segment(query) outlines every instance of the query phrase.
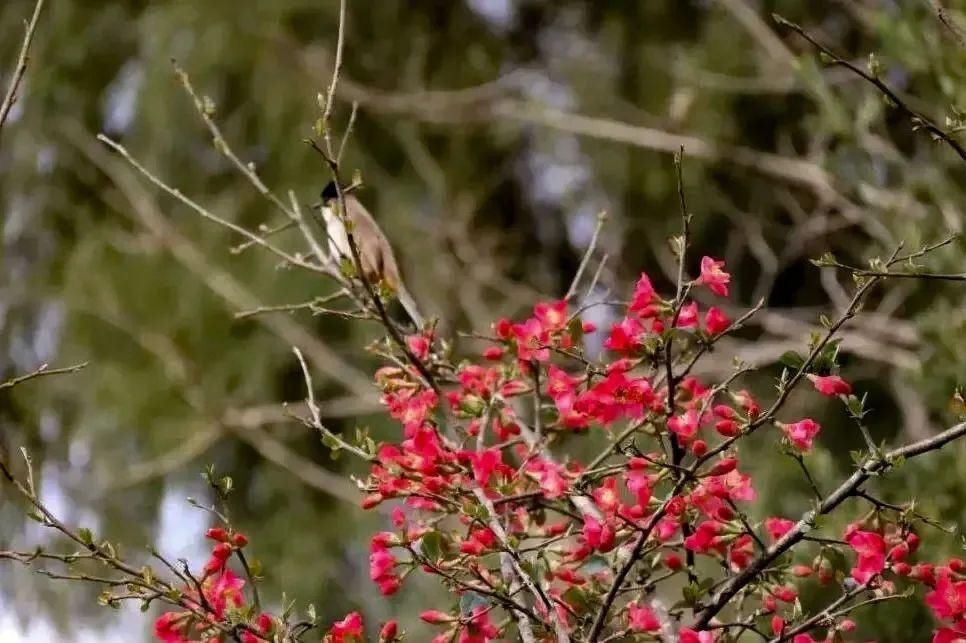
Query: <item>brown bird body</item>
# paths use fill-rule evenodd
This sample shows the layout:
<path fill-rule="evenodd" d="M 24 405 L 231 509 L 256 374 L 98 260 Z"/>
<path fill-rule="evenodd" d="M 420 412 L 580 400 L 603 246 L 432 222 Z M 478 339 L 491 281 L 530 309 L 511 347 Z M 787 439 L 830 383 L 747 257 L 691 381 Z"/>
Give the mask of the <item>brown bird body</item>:
<path fill-rule="evenodd" d="M 346 216 L 350 223 L 353 240 L 358 251 L 361 270 L 364 276 L 370 283 L 377 284 L 381 282 L 394 291 L 398 300 L 417 327 L 422 327 L 423 319 L 401 278 L 397 262 L 389 241 L 365 206 L 352 194 L 343 194 L 346 211 Z M 334 185 L 330 184 L 322 194 L 323 199 L 321 211 L 326 225 L 330 251 L 335 256 L 352 260 L 353 256 L 344 224 L 338 213 L 338 199 L 334 189 Z"/>

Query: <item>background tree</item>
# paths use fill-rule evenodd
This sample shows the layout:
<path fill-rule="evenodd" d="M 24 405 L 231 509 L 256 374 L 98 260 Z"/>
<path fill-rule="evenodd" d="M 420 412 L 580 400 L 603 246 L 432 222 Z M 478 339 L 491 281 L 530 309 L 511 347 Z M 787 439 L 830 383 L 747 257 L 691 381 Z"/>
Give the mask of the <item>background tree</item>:
<path fill-rule="evenodd" d="M 345 163 L 360 169 L 367 186 L 362 195 L 393 239 L 416 298 L 450 328 L 484 330 L 491 319 L 565 290 L 602 209 L 612 222 L 599 247 L 607 257 L 598 296 L 618 290 L 643 269 L 673 282 L 674 260 L 664 242 L 677 224 L 676 192 L 668 155 L 686 145 L 695 252 L 724 256 L 736 274 L 738 304 L 765 298 L 770 310 L 739 339 L 720 348 L 719 374 L 732 354 L 776 367 L 783 352 L 800 348 L 820 309 L 845 305 L 835 270 L 814 268 L 807 259 L 827 250 L 854 266 L 902 239 L 912 246 L 960 229 L 966 170 L 952 150 L 936 145 L 851 72 L 824 65 L 810 44 L 770 20 L 772 10 L 800 24 L 844 58 L 874 69 L 916 110 L 961 130 L 966 52 L 958 26 L 963 4 L 922 2 L 567 2 L 379 2 L 351 8 L 337 122 L 346 123 L 353 100 L 360 105 Z M 328 425 L 351 432 L 358 425 L 388 431 L 366 374 L 372 369 L 355 348 L 379 331 L 309 311 L 236 317 L 241 311 L 308 300 L 326 290 L 315 276 L 279 269 L 273 256 L 253 249 L 230 252 L 245 240 L 209 224 L 145 183 L 93 139 L 100 130 L 120 139 L 145 165 L 223 217 L 252 228 L 284 222 L 218 152 L 168 60 L 174 56 L 214 107 L 213 117 L 240 158 L 255 163 L 266 184 L 311 203 L 327 176 L 315 154 L 301 143 L 318 114 L 314 97 L 330 76 L 338 7 L 282 2 L 118 3 L 97 10 L 78 2 L 47 6 L 21 98 L 11 111 L 0 148 L 4 378 L 48 362 L 93 361 L 80 376 L 2 392 L 0 450 L 30 446 L 42 484 L 61 496 L 73 515 L 134 546 L 154 539 L 167 502 L 205 491 L 195 472 L 212 458 L 236 480 L 237 521 L 259 545 L 259 557 L 273 562 L 272 582 L 337 616 L 358 605 L 382 617 L 365 578 L 366 547 L 353 537 L 373 526 L 329 473 L 344 468 L 313 435 L 287 419 L 277 402 L 301 399 L 301 373 L 287 346 L 302 345 L 317 374 L 318 395 Z M 928 436 L 950 418 L 938 415 L 966 370 L 966 312 L 958 295 L 941 282 L 893 284 L 869 304 L 843 342 L 846 377 L 872 392 L 870 427 L 875 439 Z M 913 490 L 933 516 L 962 523 L 961 453 L 953 450 L 926 471 L 911 462 L 889 484 Z M 88 594 L 31 582 L 19 575 L 0 590 L 18 615 L 39 602 L 66 626 L 68 615 L 91 619 Z M 862 436 L 828 416 L 821 475 L 845 471 Z M 772 511 L 804 501 L 794 462 L 769 453 Z M 905 613 L 872 637 L 906 642 L 925 632 L 925 613 Z M 0 545 L 33 535 L 7 502 L 0 506 Z M 19 33 L 34 4 L 17 1 L 0 7 L 3 33 Z M 933 258 L 936 271 L 954 270 L 962 241 Z M 0 43 L 0 60 L 15 61 L 19 37 Z"/>

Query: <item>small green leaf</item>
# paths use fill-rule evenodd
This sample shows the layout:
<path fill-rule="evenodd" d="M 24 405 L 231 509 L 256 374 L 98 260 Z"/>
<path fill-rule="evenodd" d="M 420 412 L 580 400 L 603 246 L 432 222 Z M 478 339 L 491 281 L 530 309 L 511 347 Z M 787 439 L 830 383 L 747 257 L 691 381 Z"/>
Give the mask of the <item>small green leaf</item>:
<path fill-rule="evenodd" d="M 575 344 L 579 345 L 583 337 L 583 327 L 582 320 L 578 317 L 574 317 L 570 322 L 568 326 L 568 332 L 572 338 Z"/>
<path fill-rule="evenodd" d="M 779 359 L 779 362 L 783 365 L 789 368 L 797 371 L 805 364 L 805 358 L 795 351 L 789 350 L 782 354 Z"/>
<path fill-rule="evenodd" d="M 93 538 L 91 530 L 85 527 L 81 527 L 78 531 L 78 535 L 82 542 L 86 545 L 91 545 L 93 541 Z"/>
<path fill-rule="evenodd" d="M 326 432 L 321 434 L 321 439 L 322 443 L 333 451 L 337 451 L 342 448 L 339 440 L 331 433 Z"/>
<path fill-rule="evenodd" d="M 423 536 L 420 542 L 420 549 L 424 556 L 431 561 L 437 561 L 441 556 L 443 548 L 442 535 L 437 531 L 430 531 Z"/>

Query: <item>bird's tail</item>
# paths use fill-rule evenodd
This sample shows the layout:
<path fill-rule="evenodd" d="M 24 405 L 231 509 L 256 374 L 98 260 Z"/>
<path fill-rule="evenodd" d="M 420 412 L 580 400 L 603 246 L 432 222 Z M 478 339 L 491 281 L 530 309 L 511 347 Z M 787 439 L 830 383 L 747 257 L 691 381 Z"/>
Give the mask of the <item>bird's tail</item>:
<path fill-rule="evenodd" d="M 422 330 L 424 323 L 424 319 L 420 313 L 414 300 L 409 292 L 402 283 L 399 283 L 396 290 L 396 296 L 399 302 L 417 328 Z"/>

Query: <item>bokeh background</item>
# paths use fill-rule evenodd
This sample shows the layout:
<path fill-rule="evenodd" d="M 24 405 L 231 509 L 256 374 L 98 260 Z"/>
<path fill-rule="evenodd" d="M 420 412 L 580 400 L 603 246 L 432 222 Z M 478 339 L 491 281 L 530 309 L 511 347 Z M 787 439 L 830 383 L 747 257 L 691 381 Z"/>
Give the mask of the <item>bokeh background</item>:
<path fill-rule="evenodd" d="M 416 640 L 428 639 L 412 615 L 437 589 L 430 585 L 383 600 L 367 580 L 367 538 L 380 519 L 362 512 L 345 477 L 354 464 L 332 458 L 316 436 L 287 419 L 281 405 L 305 396 L 292 344 L 306 352 L 328 424 L 339 431 L 369 426 L 377 435 L 392 435 L 368 379 L 376 362 L 363 350 L 377 328 L 302 312 L 237 320 L 236 313 L 259 306 L 301 302 L 331 291 L 332 285 L 256 249 L 232 251 L 243 239 L 211 224 L 145 182 L 93 138 L 100 131 L 118 139 L 153 172 L 221 216 L 253 229 L 283 220 L 218 151 L 172 70 L 174 57 L 216 107 L 215 117 L 235 151 L 277 192 L 310 204 L 327 177 L 316 155 L 302 143 L 320 114 L 316 98 L 331 74 L 338 10 L 335 0 L 49 1 L 39 26 L 26 83 L 0 143 L 0 377 L 87 360 L 91 365 L 76 375 L 38 380 L 0 394 L 0 451 L 31 449 L 45 500 L 67 521 L 124 544 L 133 558 L 150 542 L 174 557 L 203 561 L 205 517 L 184 500 L 207 498 L 200 472 L 208 462 L 234 477 L 233 516 L 268 573 L 263 594 L 314 603 L 323 622 L 361 608 L 370 622 L 399 615 Z M 852 286 L 843 275 L 808 263 L 827 250 L 857 265 L 904 242 L 910 247 L 963 229 L 966 164 L 890 110 L 877 92 L 841 69 L 825 67 L 808 44 L 770 20 L 777 11 L 861 66 L 876 51 L 885 78 L 909 104 L 940 122 L 966 104 L 966 46 L 926 0 L 352 0 L 336 120 L 343 127 L 354 100 L 360 109 L 344 162 L 367 182 L 362 195 L 396 246 L 411 291 L 448 331 L 485 331 L 496 316 L 524 314 L 537 298 L 562 296 L 590 239 L 599 210 L 610 216 L 591 268 L 607 258 L 593 300 L 624 293 L 643 269 L 668 288 L 674 263 L 666 242 L 679 223 L 671 153 L 685 146 L 684 175 L 694 219 L 694 254 L 723 257 L 735 275 L 731 315 L 764 297 L 768 307 L 740 338 L 723 343 L 703 367 L 708 378 L 727 372 L 735 354 L 764 368 L 746 384 L 767 398 L 783 351 L 803 348 L 821 313 L 841 310 Z M 966 293 L 960 284 L 901 282 L 880 288 L 844 336 L 841 373 L 869 395 L 874 437 L 892 442 L 925 437 L 950 424 L 954 388 L 966 382 Z M 148 641 L 150 621 L 134 609 L 115 612 L 97 607 L 94 587 L 57 583 L 9 564 L 0 566 L 0 641 Z M 918 498 L 920 509 L 949 524 L 966 524 L 966 452 L 957 446 L 904 466 L 876 487 L 886 499 Z M 802 395 L 786 412 L 811 414 L 825 426 L 812 465 L 825 485 L 848 474 L 859 437 L 837 409 Z M 761 439 L 755 464 L 764 513 L 801 514 L 810 501 L 793 462 Z M 921 608 L 893 603 L 885 610 L 864 612 L 862 636 L 885 642 L 928 640 L 931 620 Z M 0 550 L 51 542 L 6 490 L 0 488 Z M 32 1 L 0 2 L 0 62 L 10 69 Z M 928 260 L 933 271 L 962 271 L 966 246 L 961 239 Z M 936 554 L 959 549 L 959 536 L 936 532 Z M 951 20 L 962 20 L 966 2 L 945 0 Z M 297 250 L 298 238 L 281 234 L 280 243 Z M 849 504 L 843 522 L 865 508 Z"/>

